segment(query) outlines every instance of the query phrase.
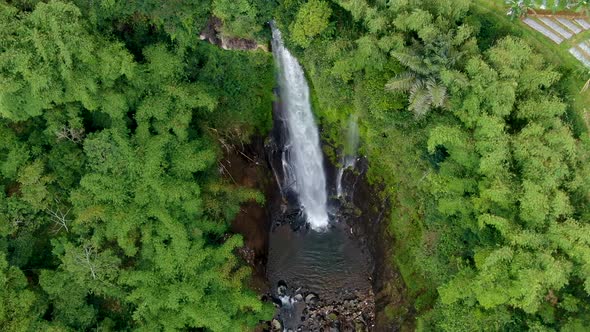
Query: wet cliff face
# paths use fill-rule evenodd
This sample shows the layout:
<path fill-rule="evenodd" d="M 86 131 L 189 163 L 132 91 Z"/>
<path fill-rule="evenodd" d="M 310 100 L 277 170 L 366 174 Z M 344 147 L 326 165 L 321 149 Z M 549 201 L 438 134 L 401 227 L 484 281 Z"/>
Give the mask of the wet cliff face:
<path fill-rule="evenodd" d="M 242 235 L 244 240 L 244 246 L 238 250 L 238 254 L 247 264 L 253 268 L 251 287 L 262 295 L 269 292 L 269 286 L 266 279 L 266 267 L 270 224 L 271 218 L 270 211 L 265 205 L 261 205 L 254 201 L 250 201 L 242 204 L 239 212 L 231 224 L 231 232 Z M 239 186 L 260 190 L 267 199 L 273 196 L 278 190 L 267 161 L 263 137 L 253 137 L 250 144 L 241 144 L 227 145 L 224 156 L 220 161 L 222 168 L 222 174 L 227 180 Z"/>
<path fill-rule="evenodd" d="M 349 208 L 355 209 L 361 213 L 350 223 L 354 232 L 362 235 L 362 241 L 366 243 L 374 262 L 374 269 L 372 273 L 372 285 L 375 296 L 375 319 L 373 331 L 415 331 L 415 314 L 412 301 L 408 296 L 404 282 L 400 273 L 394 265 L 392 247 L 395 240 L 388 230 L 391 209 L 390 197 L 383 195 L 380 185 L 371 185 L 365 175 L 370 165 L 366 159 L 359 158 L 356 169 L 351 171 L 345 171 L 343 177 L 343 186 L 351 188 L 352 204 Z"/>

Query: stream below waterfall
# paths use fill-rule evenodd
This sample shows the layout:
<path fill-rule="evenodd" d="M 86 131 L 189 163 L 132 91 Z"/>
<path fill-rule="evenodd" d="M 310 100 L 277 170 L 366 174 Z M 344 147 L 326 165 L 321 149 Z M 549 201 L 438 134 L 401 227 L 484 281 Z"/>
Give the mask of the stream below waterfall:
<path fill-rule="evenodd" d="M 374 300 L 371 281 L 373 266 L 371 255 L 351 226 L 364 220 L 355 213 L 347 191 L 352 188 L 342 183 L 344 172 L 352 174 L 355 164 L 358 129 L 355 122 L 347 125 L 356 137 L 347 140 L 355 140 L 353 150 L 349 149 L 343 153 L 341 169 L 332 166 L 323 153 L 318 128 L 311 109 L 309 88 L 303 70 L 298 62 L 284 46 L 279 30 L 271 23 L 273 38 L 272 43 L 273 53 L 278 69 L 277 103 L 274 108 L 274 124 L 267 148 L 267 155 L 279 189 L 269 201 L 272 223 L 269 239 L 266 274 L 271 286 L 273 300 L 279 308 L 276 318 L 273 322 L 273 331 L 369 331 L 374 317 Z"/>

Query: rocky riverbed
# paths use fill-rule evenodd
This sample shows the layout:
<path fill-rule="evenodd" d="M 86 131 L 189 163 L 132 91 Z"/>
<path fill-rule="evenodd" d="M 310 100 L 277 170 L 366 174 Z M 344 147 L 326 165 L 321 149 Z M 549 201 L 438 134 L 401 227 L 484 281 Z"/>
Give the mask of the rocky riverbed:
<path fill-rule="evenodd" d="M 320 298 L 316 293 L 310 293 L 300 292 L 291 297 L 282 296 L 282 300 L 274 298 L 278 313 L 271 323 L 270 330 L 279 332 L 288 331 L 305 331 L 324 332 L 372 331 L 374 326 L 375 313 L 374 302 L 374 296 L 371 290 L 368 292 L 356 292 L 344 295 L 345 300 L 334 301 L 330 301 Z M 296 328 L 290 325 L 291 320 L 298 320 Z M 294 312 L 296 317 L 290 317 Z"/>

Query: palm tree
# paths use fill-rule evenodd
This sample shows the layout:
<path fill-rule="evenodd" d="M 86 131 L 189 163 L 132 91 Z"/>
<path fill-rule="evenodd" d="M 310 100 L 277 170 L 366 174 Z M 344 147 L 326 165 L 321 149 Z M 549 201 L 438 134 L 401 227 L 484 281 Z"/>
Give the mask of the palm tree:
<path fill-rule="evenodd" d="M 400 74 L 390 79 L 385 86 L 386 90 L 394 92 L 399 91 L 408 93 L 409 109 L 418 118 L 423 116 L 434 108 L 447 108 L 448 96 L 446 87 L 437 80 L 437 71 L 435 66 L 426 66 L 422 60 L 416 55 L 400 52 L 392 52 L 392 56 L 394 57 L 407 68 L 407 71 Z"/>

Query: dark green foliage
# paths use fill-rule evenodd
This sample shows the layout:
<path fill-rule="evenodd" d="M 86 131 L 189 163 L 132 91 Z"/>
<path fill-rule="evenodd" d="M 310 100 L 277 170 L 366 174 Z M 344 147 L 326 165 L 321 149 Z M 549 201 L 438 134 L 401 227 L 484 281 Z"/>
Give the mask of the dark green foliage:
<path fill-rule="evenodd" d="M 250 272 L 233 253 L 242 243 L 240 236 L 227 234 L 228 226 L 244 200 L 263 201 L 259 193 L 235 187 L 221 180 L 217 166 L 220 151 L 217 133 L 239 133 L 237 139 L 246 140 L 256 132 L 264 134 L 269 127 L 272 101 L 273 64 L 270 56 L 262 52 L 235 53 L 199 43 L 197 34 L 212 10 L 207 2 L 138 2 L 116 1 L 77 2 L 82 8 L 68 2 L 0 4 L 0 187 L 0 326 L 7 331 L 81 331 L 95 329 L 155 331 L 197 329 L 212 331 L 238 331 L 250 328 L 271 315 L 272 309 L 258 300 L 257 295 L 245 287 Z M 257 81 L 251 80 L 251 72 L 259 72 Z"/>
<path fill-rule="evenodd" d="M 0 255 L 0 323 L 5 331 L 22 331 L 42 329 L 44 327 L 39 320 L 40 315 L 42 315 L 44 309 L 38 295 L 34 292 L 27 288 L 27 279 L 18 267 L 9 265 L 3 252 Z"/>
<path fill-rule="evenodd" d="M 189 47 L 198 42 L 199 33 L 206 23 L 211 11 L 211 0 L 167 1 L 150 0 L 136 1 L 110 0 L 87 1 L 81 0 L 72 0 L 81 9 L 88 21 L 100 31 L 114 32 L 123 36 L 125 41 L 131 46 L 132 51 L 141 51 L 142 46 L 149 42 L 162 41 L 170 41 L 181 49 Z"/>
<path fill-rule="evenodd" d="M 582 124 L 568 125 L 572 109 L 562 77 L 572 73 L 555 71 L 522 40 L 510 36 L 516 32 L 471 10 L 468 0 L 405 0 L 383 1 L 349 0 L 76 1 L 13 1 L 0 3 L 0 187 L 0 326 L 7 331 L 132 330 L 183 330 L 238 331 L 250 329 L 273 312 L 245 287 L 249 272 L 233 254 L 243 240 L 226 232 L 242 201 L 264 201 L 260 193 L 238 188 L 220 179 L 218 165 L 221 144 L 230 139 L 240 142 L 269 130 L 274 76 L 271 56 L 263 52 L 226 51 L 199 41 L 199 34 L 212 14 L 221 19 L 223 37 L 241 37 L 267 42 L 266 22 L 273 17 L 306 70 L 325 138 L 341 151 L 349 118 L 358 118 L 362 141 L 361 152 L 370 160 L 369 179 L 382 184 L 384 202 L 392 202 L 390 231 L 395 237 L 393 260 L 404 280 L 418 319 L 407 327 L 425 331 L 530 330 L 586 331 L 590 325 L 590 151 Z"/>
<path fill-rule="evenodd" d="M 327 2 L 316 0 L 311 0 L 300 7 L 295 19 L 290 29 L 292 36 L 292 40 L 300 46 L 305 47 L 309 45 L 311 39 L 324 31 L 328 27 L 331 10 Z"/>
<path fill-rule="evenodd" d="M 589 299 L 587 260 L 590 246 L 587 238 L 589 195 L 587 138 L 574 135 L 565 120 L 570 107 L 564 102 L 559 73 L 553 70 L 522 40 L 503 37 L 514 32 L 470 10 L 470 1 L 392 1 L 332 0 L 333 15 L 327 25 L 335 30 L 303 40 L 293 32 L 299 13 L 312 2 L 284 1 L 277 13 L 279 25 L 290 30 L 291 43 L 306 47 L 299 55 L 317 94 L 316 110 L 324 122 L 325 136 L 337 146 L 344 140 L 343 129 L 351 113 L 359 117 L 363 148 L 371 164 L 370 175 L 384 184 L 384 193 L 393 203 L 391 230 L 395 237 L 393 258 L 405 281 L 419 316 L 417 329 L 425 331 L 529 330 L 586 330 L 589 313 L 586 304 Z M 345 20 L 342 8 L 351 15 Z"/>
<path fill-rule="evenodd" d="M 0 113 L 3 117 L 17 121 L 25 120 L 31 117 L 41 115 L 43 111 L 55 105 L 77 102 L 90 111 L 101 108 L 101 94 L 114 87 L 117 80 L 125 77 L 130 78 L 133 73 L 133 66 L 129 54 L 123 49 L 121 44 L 109 42 L 103 38 L 92 35 L 84 27 L 79 10 L 73 5 L 60 2 L 52 2 L 48 4 L 40 3 L 32 13 L 23 13 L 8 5 L 0 5 L 0 21 L 1 41 L 0 71 L 3 78 L 1 87 L 0 104 Z"/>
<path fill-rule="evenodd" d="M 272 12 L 275 6 L 275 0 L 212 0 L 212 14 L 219 18 L 223 22 L 222 33 L 228 36 L 255 39 L 259 39 L 263 34 L 263 26 L 272 19 Z"/>
<path fill-rule="evenodd" d="M 226 52 L 214 46 L 207 44 L 201 44 L 194 52 L 189 54 L 189 61 L 199 70 L 193 74 L 195 80 L 211 86 L 211 92 L 217 97 L 218 103 L 215 114 L 208 117 L 213 127 L 223 129 L 227 123 L 233 123 L 228 128 L 240 128 L 240 136 L 246 137 L 254 132 L 263 133 L 269 131 L 271 124 L 271 113 L 267 112 L 268 108 L 268 100 L 272 98 L 272 90 L 274 86 L 274 65 L 269 54 L 258 52 L 251 54 L 240 52 Z M 257 73 L 254 80 L 252 75 L 253 72 Z"/>

